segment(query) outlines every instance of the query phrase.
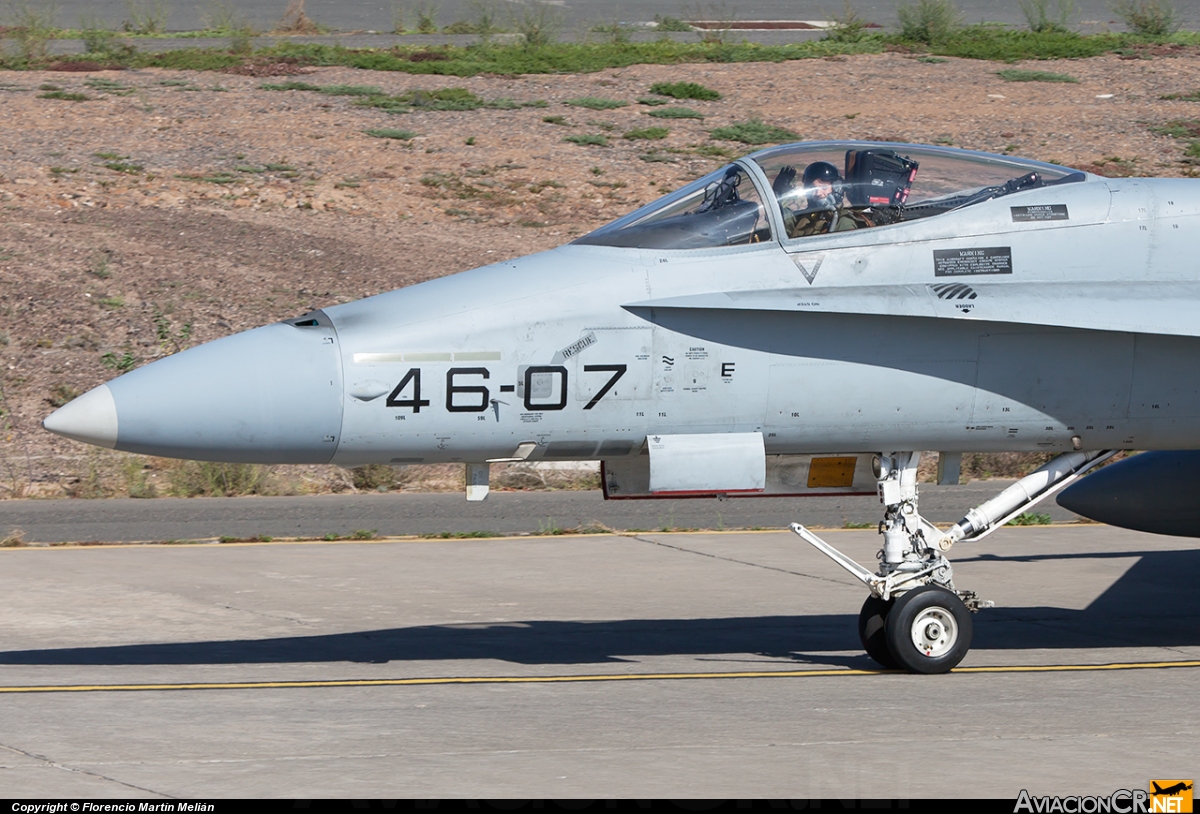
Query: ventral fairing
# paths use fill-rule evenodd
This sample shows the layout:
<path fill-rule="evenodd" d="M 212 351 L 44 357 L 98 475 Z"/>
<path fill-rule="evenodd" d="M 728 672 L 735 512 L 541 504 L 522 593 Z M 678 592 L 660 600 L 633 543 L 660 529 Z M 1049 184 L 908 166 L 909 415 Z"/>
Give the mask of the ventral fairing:
<path fill-rule="evenodd" d="M 865 650 L 884 666 L 942 673 L 961 661 L 971 643 L 971 612 L 988 604 L 956 586 L 947 553 L 956 542 L 979 540 L 1036 502 L 1064 489 L 1119 449 L 1200 450 L 1200 321 L 1200 180 L 1113 179 L 1019 158 L 908 144 L 822 141 L 781 146 L 749 155 L 563 247 L 317 311 L 202 345 L 118 377 L 48 416 L 45 428 L 80 441 L 143 454 L 206 460 L 271 463 L 465 463 L 470 500 L 486 498 L 489 462 L 600 460 L 605 497 L 879 494 L 882 504 L 880 564 L 873 571 L 853 561 L 798 523 L 792 529 L 863 582 L 870 592 L 859 622 Z M 941 481 L 955 481 L 962 451 L 1051 451 L 1057 458 L 943 530 L 926 521 L 917 508 L 916 465 L 921 449 L 941 450 Z M 1100 506 L 1130 485 L 1119 463 L 1071 488 L 1075 505 Z M 1154 528 L 1158 514 L 1195 493 L 1167 486 L 1150 513 L 1127 501 L 1107 514 L 1122 524 Z"/>

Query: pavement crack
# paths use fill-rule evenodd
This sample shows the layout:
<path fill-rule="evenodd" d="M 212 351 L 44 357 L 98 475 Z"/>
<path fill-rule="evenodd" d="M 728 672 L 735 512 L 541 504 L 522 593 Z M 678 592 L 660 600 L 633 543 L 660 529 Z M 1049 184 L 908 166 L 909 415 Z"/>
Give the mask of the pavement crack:
<path fill-rule="evenodd" d="M 243 613 L 269 619 L 276 622 L 281 621 L 304 626 L 310 625 L 309 621 L 286 614 L 278 613 L 270 613 L 237 606 L 230 603 L 219 603 L 217 607 L 238 613 Z"/>
<path fill-rule="evenodd" d="M 709 553 L 646 538 L 639 535 L 633 535 L 633 539 L 654 545 L 696 555 L 762 569 L 769 570 L 810 579 L 842 585 L 854 586 L 854 584 L 845 581 L 791 570 Z"/>
<path fill-rule="evenodd" d="M 0 743 L 0 748 L 41 762 L 53 768 L 102 780 L 117 784 L 126 788 L 143 792 L 168 799 L 177 799 L 168 794 L 127 782 L 99 773 L 61 763 L 43 755 L 6 744 Z"/>

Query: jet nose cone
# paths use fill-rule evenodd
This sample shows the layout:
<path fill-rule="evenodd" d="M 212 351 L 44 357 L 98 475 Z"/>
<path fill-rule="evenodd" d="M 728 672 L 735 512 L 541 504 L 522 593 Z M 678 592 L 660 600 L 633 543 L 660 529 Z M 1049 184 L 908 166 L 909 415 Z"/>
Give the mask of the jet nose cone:
<path fill-rule="evenodd" d="M 107 385 L 101 385 L 68 403 L 51 414 L 41 423 L 45 429 L 71 439 L 111 449 L 115 447 L 118 435 L 118 415 L 115 401 L 111 391 Z"/>
<path fill-rule="evenodd" d="M 60 409 L 45 420 L 45 429 L 85 442 L 139 454 L 210 461 L 280 464 L 329 462 L 335 452 L 341 432 L 342 408 L 342 374 L 336 331 L 326 318 L 271 325 L 219 339 L 146 365 L 107 383 Z"/>

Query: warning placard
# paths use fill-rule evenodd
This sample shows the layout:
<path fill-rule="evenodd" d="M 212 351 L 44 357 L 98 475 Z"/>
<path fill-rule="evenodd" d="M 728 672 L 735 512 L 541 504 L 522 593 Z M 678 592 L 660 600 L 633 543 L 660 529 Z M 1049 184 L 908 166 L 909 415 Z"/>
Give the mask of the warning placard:
<path fill-rule="evenodd" d="M 934 250 L 935 276 L 939 277 L 952 276 L 962 276 L 1012 273 L 1011 247 L 991 247 L 966 249 Z"/>
<path fill-rule="evenodd" d="M 1069 213 L 1066 205 L 1054 204 L 1047 204 L 1043 205 L 1021 206 L 1010 207 L 1013 222 L 1027 222 L 1050 221 L 1069 220 Z"/>

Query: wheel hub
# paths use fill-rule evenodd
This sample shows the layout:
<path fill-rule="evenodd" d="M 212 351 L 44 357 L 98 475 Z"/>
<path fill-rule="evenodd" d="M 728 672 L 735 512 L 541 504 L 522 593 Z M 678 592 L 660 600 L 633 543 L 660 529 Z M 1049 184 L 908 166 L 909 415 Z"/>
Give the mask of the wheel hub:
<path fill-rule="evenodd" d="M 945 608 L 927 608 L 917 615 L 911 626 L 911 638 L 916 648 L 927 657 L 937 658 L 952 650 L 958 638 L 957 626 L 952 614 Z"/>

